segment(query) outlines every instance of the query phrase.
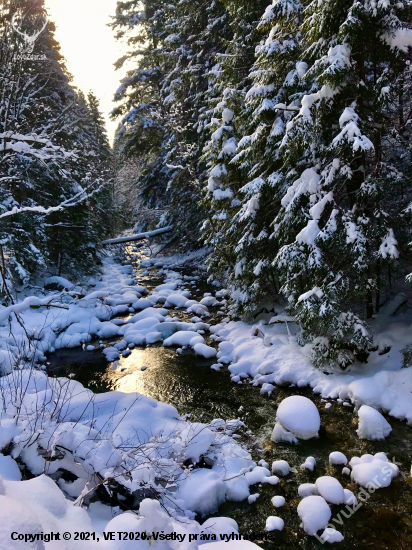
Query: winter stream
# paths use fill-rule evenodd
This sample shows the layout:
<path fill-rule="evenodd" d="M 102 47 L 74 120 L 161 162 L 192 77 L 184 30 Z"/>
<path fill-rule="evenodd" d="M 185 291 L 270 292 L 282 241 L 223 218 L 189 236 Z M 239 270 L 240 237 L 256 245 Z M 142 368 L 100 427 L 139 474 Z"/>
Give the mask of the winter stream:
<path fill-rule="evenodd" d="M 62 349 L 49 356 L 48 372 L 52 376 L 70 376 L 95 392 L 116 390 L 128 393 L 135 392 L 175 406 L 181 415 L 190 415 L 190 421 L 208 422 L 217 418 L 242 420 L 247 428 L 240 432 L 239 441 L 247 445 L 255 461 L 264 459 L 270 466 L 274 460 L 286 460 L 292 469 L 288 476 L 281 477 L 278 485 L 257 485 L 251 488 L 251 494 L 260 493 L 259 497 L 253 504 L 247 501 L 223 503 L 215 515 L 231 517 L 238 522 L 240 533 L 263 533 L 267 516 L 278 515 L 285 521 L 284 531 L 275 531 L 271 542 L 254 541 L 267 550 L 297 548 L 310 549 L 323 547 L 320 541 L 307 535 L 300 527 L 300 521 L 296 510 L 299 503 L 298 488 L 301 483 L 314 483 L 319 476 L 329 475 L 338 479 L 344 487 L 359 495 L 359 487 L 346 475 L 342 473 L 342 466 L 329 465 L 329 453 L 340 450 L 349 458 L 369 453 L 384 452 L 399 465 L 401 474 L 387 487 L 368 495 L 350 518 L 338 513 L 347 509 L 342 505 L 332 506 L 332 518 L 337 518 L 335 527 L 345 536 L 344 541 L 336 546 L 348 549 L 412 549 L 412 479 L 409 474 L 412 451 L 411 428 L 404 423 L 390 419 L 393 431 L 385 441 L 361 441 L 356 434 L 357 418 L 352 407 L 330 400 L 331 406 L 325 409 L 325 401 L 307 388 L 277 386 L 271 396 L 261 395 L 260 388 L 254 387 L 247 381 L 232 383 L 226 367 L 217 371 L 210 368 L 217 360 L 202 358 L 189 348 L 178 354 L 175 347 L 164 347 L 162 343 L 134 347 L 129 356 L 120 358 L 114 365 L 108 362 L 95 340 L 96 348 L 93 352 L 81 348 Z M 277 407 L 284 398 L 294 394 L 305 395 L 317 405 L 321 419 L 320 437 L 296 444 L 273 443 L 270 438 L 274 426 Z M 150 291 L 163 282 L 153 267 L 150 271 L 136 270 L 137 284 L 146 286 Z M 200 271 L 200 279 L 191 291 L 194 299 L 200 300 L 206 292 L 214 293 L 216 289 L 208 287 Z M 309 455 L 317 458 L 314 472 L 299 467 Z M 276 495 L 284 496 L 286 502 L 283 507 L 275 509 L 270 500 Z M 187 321 L 189 317 L 179 309 L 172 313 Z M 212 323 L 217 311 L 211 306 L 212 317 L 207 322 Z M 204 334 L 208 344 L 218 347 Z M 104 343 L 119 341 L 113 338 Z M 205 518 L 198 518 L 202 523 Z M 189 273 L 183 269 L 182 274 Z"/>

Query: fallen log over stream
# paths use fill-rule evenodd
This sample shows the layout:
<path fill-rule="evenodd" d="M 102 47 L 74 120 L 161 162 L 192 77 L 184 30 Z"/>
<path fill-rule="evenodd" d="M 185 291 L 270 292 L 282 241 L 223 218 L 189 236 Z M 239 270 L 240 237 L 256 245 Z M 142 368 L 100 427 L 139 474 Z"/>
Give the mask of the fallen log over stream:
<path fill-rule="evenodd" d="M 144 239 L 153 237 L 159 235 L 172 231 L 173 227 L 168 225 L 167 227 L 148 232 L 138 234 L 114 239 L 106 240 L 101 243 L 103 245 L 108 245 L 124 243 L 136 241 Z"/>

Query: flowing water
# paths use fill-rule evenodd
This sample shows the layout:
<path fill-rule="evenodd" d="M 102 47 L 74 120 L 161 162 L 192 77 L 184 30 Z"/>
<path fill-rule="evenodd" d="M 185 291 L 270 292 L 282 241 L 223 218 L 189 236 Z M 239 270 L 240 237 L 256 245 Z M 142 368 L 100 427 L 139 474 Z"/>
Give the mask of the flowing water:
<path fill-rule="evenodd" d="M 349 458 L 367 453 L 386 452 L 389 458 L 398 462 L 401 472 L 389 487 L 364 496 L 365 501 L 351 517 L 339 516 L 340 510 L 348 513 L 344 506 L 333 506 L 332 510 L 335 526 L 345 537 L 344 541 L 335 546 L 346 549 L 412 549 L 412 480 L 410 473 L 412 450 L 412 429 L 405 424 L 388 418 L 394 430 L 385 441 L 374 442 L 362 441 L 356 436 L 357 417 L 352 408 L 343 406 L 333 400 L 330 409 L 325 409 L 325 403 L 308 389 L 280 387 L 276 389 L 271 397 L 261 395 L 259 389 L 246 382 L 240 385 L 232 383 L 226 368 L 217 372 L 209 368 L 214 361 L 202 359 L 187 349 L 179 356 L 174 348 L 164 348 L 162 344 L 144 347 L 136 347 L 129 357 L 121 359 L 115 371 L 100 350 L 89 352 L 79 349 L 60 350 L 50 356 L 49 373 L 58 376 L 72 374 L 75 379 L 96 392 L 115 390 L 140 393 L 176 407 L 180 414 L 190 414 L 190 420 L 208 422 L 216 418 L 231 419 L 239 417 L 253 434 L 255 443 L 252 454 L 257 461 L 262 458 L 271 464 L 273 460 L 284 459 L 288 461 L 293 471 L 276 486 L 264 485 L 253 488 L 252 492 L 259 492 L 260 496 L 254 504 L 231 502 L 224 503 L 217 514 L 232 517 L 238 522 L 240 533 L 263 533 L 267 516 L 278 515 L 285 521 L 285 529 L 275 534 L 271 542 L 254 541 L 267 550 L 296 548 L 309 549 L 322 547 L 322 543 L 302 531 L 296 509 L 300 500 L 297 492 L 299 484 L 307 482 L 314 483 L 318 476 L 333 475 L 347 488 L 358 494 L 360 488 L 351 482 L 350 477 L 342 474 L 342 467 L 329 466 L 329 452 L 340 450 Z M 294 444 L 273 444 L 269 438 L 275 422 L 276 409 L 281 400 L 292 394 L 306 395 L 319 407 L 321 419 L 320 438 Z M 299 468 L 307 456 L 314 456 L 317 463 L 313 473 Z M 269 500 L 275 495 L 283 495 L 287 501 L 284 507 L 275 509 Z M 140 283 L 153 287 L 156 282 L 151 279 Z M 198 287 L 202 294 L 207 289 L 204 283 Z"/>

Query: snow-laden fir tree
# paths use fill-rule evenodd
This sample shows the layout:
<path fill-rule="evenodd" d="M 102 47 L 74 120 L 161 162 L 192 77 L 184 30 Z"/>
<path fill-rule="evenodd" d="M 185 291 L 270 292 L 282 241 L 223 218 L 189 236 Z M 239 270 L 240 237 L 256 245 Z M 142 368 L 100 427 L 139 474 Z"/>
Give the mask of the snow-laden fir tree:
<path fill-rule="evenodd" d="M 271 263 L 278 249 L 276 240 L 270 238 L 272 232 L 271 225 L 278 211 L 284 186 L 279 172 L 284 162 L 283 155 L 279 151 L 288 121 L 296 114 L 300 98 L 306 90 L 306 83 L 301 82 L 307 65 L 301 61 L 300 43 L 302 38 L 300 29 L 302 7 L 299 1 L 279 0 L 268 6 L 262 4 L 258 18 L 254 13 L 254 30 L 248 32 L 256 52 L 256 58 L 249 61 L 248 78 L 244 80 L 242 109 L 238 116 L 241 121 L 241 133 L 238 138 L 237 153 L 230 163 L 242 173 L 242 184 L 238 189 L 238 198 L 241 202 L 227 227 L 225 238 L 235 257 L 234 261 L 235 269 L 228 275 L 236 312 L 255 315 L 264 301 L 272 305 L 278 294 L 279 288 L 278 275 Z"/>
<path fill-rule="evenodd" d="M 285 177 L 292 171 L 293 180 L 281 202 L 282 207 L 275 221 L 273 237 L 281 247 L 274 264 L 280 274 L 283 292 L 304 330 L 303 338 L 313 342 L 313 357 L 317 364 L 336 364 L 344 368 L 356 358 L 363 360 L 372 346 L 372 335 L 366 321 L 379 311 L 399 256 L 397 230 L 399 210 L 393 201 L 402 185 L 406 185 L 405 174 L 399 171 L 393 161 L 393 129 L 399 125 L 399 110 L 396 83 L 404 71 L 410 56 L 411 32 L 399 18 L 406 14 L 405 5 L 390 1 L 365 3 L 354 2 L 314 2 L 307 8 L 304 29 L 306 46 L 305 59 L 310 67 L 304 78 L 313 81 L 311 92 L 303 97 L 298 115 L 288 124 L 281 150 L 288 161 L 282 170 Z M 302 164 L 290 153 L 300 149 L 302 142 L 306 143 Z"/>
<path fill-rule="evenodd" d="M 207 178 L 204 195 L 204 207 L 207 214 L 203 226 L 203 238 L 206 244 L 213 246 L 214 252 L 208 260 L 212 278 L 218 276 L 220 280 L 230 284 L 234 273 L 242 273 L 243 261 L 237 262 L 236 251 L 238 236 L 234 219 L 241 205 L 238 195 L 245 182 L 245 174 L 243 168 L 233 161 L 237 153 L 237 146 L 244 132 L 244 126 L 248 124 L 249 111 L 245 103 L 245 99 L 249 84 L 249 72 L 254 60 L 254 52 L 258 36 L 255 23 L 265 5 L 260 2 L 240 2 L 236 0 L 226 0 L 224 4 L 227 12 L 229 23 L 229 38 L 222 39 L 222 45 L 225 49 L 216 54 L 214 64 L 208 75 L 209 85 L 207 96 L 210 108 L 203 110 L 198 125 L 210 133 L 210 138 L 203 149 L 203 159 L 207 167 Z"/>

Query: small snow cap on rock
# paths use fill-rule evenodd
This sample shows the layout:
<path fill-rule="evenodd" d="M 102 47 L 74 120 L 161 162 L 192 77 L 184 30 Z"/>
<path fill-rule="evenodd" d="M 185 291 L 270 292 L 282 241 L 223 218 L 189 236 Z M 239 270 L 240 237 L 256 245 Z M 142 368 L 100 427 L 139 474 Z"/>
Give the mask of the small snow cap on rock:
<path fill-rule="evenodd" d="M 288 475 L 290 471 L 290 467 L 288 463 L 284 460 L 277 460 L 272 463 L 272 473 L 273 473 L 279 476 L 284 476 Z"/>
<path fill-rule="evenodd" d="M 285 502 L 285 498 L 282 496 L 276 495 L 278 496 L 274 496 L 271 500 L 272 505 L 276 508 L 284 506 Z"/>
<path fill-rule="evenodd" d="M 311 457 L 307 457 L 305 461 L 300 467 L 302 469 L 307 469 L 311 471 L 313 471 L 316 464 L 316 460 L 314 457 L 310 456 Z"/>
<path fill-rule="evenodd" d="M 324 498 L 320 496 L 308 496 L 300 502 L 297 508 L 298 515 L 302 521 L 301 527 L 304 529 L 307 534 L 312 536 L 316 534 L 320 529 L 324 529 L 328 523 L 331 517 L 331 510 Z"/>
<path fill-rule="evenodd" d="M 344 540 L 344 536 L 338 531 L 333 528 L 326 528 L 322 534 L 320 538 L 324 541 L 330 543 L 340 542 Z"/>
<path fill-rule="evenodd" d="M 359 438 L 370 440 L 383 440 L 389 435 L 392 430 L 393 429 L 379 411 L 367 405 L 362 405 L 358 411 L 359 421 L 359 427 L 357 431 Z"/>
<path fill-rule="evenodd" d="M 317 408 L 311 400 L 302 396 L 295 395 L 284 399 L 280 404 L 277 411 L 276 423 L 272 435 L 272 441 L 280 441 L 297 442 L 298 439 L 306 440 L 314 437 L 318 437 L 318 433 L 320 426 L 320 416 Z"/>
<path fill-rule="evenodd" d="M 266 531 L 272 531 L 277 530 L 282 531 L 284 527 L 284 521 L 280 518 L 276 516 L 269 516 L 266 520 Z"/>
<path fill-rule="evenodd" d="M 340 465 L 346 465 L 348 461 L 345 455 L 339 451 L 335 451 L 329 454 L 329 464 Z"/>

